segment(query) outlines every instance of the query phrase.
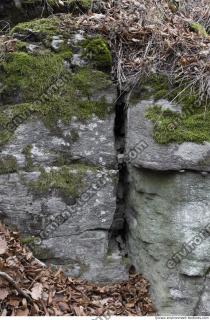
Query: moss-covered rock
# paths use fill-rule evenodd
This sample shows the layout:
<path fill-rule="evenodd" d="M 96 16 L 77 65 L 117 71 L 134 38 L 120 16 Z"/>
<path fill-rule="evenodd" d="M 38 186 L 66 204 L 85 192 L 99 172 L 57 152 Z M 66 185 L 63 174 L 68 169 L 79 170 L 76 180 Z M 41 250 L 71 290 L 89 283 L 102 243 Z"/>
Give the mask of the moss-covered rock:
<path fill-rule="evenodd" d="M 160 77 L 158 82 L 158 77 L 156 77 L 147 82 L 152 89 L 146 93 L 146 97 L 153 96 L 156 101 L 162 98 L 164 98 L 174 102 L 181 106 L 181 113 L 168 110 L 162 110 L 161 106 L 154 105 L 154 107 L 150 108 L 146 114 L 147 118 L 153 121 L 154 125 L 154 139 L 159 143 L 164 144 L 173 142 L 182 143 L 186 141 L 199 143 L 203 143 L 205 141 L 210 141 L 210 133 L 209 129 L 210 117 L 210 111 L 206 108 L 206 104 L 200 104 L 198 94 L 194 91 L 186 89 L 182 86 L 173 86 L 167 81 L 166 77 Z"/>
<path fill-rule="evenodd" d="M 67 45 L 68 39 L 64 37 L 64 48 L 59 52 L 52 52 L 49 48 L 44 50 L 43 43 L 39 45 L 43 48 L 35 53 L 27 53 L 27 43 L 18 40 L 16 44 L 16 51 L 7 54 L 6 59 L 0 66 L 2 71 L 0 75 L 0 81 L 2 85 L 0 96 L 3 105 L 0 111 L 0 146 L 8 142 L 16 128 L 25 121 L 35 114 L 42 119 L 48 128 L 56 128 L 59 119 L 67 125 L 73 117 L 77 117 L 78 120 L 85 121 L 91 118 L 93 114 L 103 119 L 113 107 L 106 100 L 106 90 L 112 83 L 108 74 L 101 71 L 111 67 L 111 53 L 104 39 L 97 37 L 88 39 L 83 42 L 82 47 L 78 44 L 78 49 L 86 56 L 87 62 L 86 66 L 78 68 L 74 68 L 73 73 L 69 67 L 73 54 L 72 49 Z M 59 18 L 41 19 L 17 25 L 11 32 L 23 32 L 29 29 L 46 35 L 52 37 L 56 31 L 59 24 Z M 97 93 L 100 93 L 99 97 L 96 99 Z"/>
<path fill-rule="evenodd" d="M 15 157 L 11 156 L 4 156 L 0 158 L 0 174 L 3 174 L 14 173 L 18 171 L 18 167 L 17 162 Z"/>
<path fill-rule="evenodd" d="M 60 29 L 59 28 L 60 22 L 58 18 L 57 17 L 53 17 L 51 18 L 47 18 L 37 19 L 27 22 L 20 23 L 14 27 L 11 31 L 11 35 L 18 33 L 27 35 L 29 31 L 38 34 L 40 39 L 45 38 L 49 38 L 53 36 L 54 35 L 59 34 Z"/>
<path fill-rule="evenodd" d="M 0 78 L 4 84 L 5 88 L 2 93 L 3 97 L 3 100 L 15 93 L 18 92 L 20 101 L 25 102 L 29 101 L 33 101 L 39 98 L 42 93 L 46 91 L 53 82 L 64 72 L 63 61 L 63 56 L 58 54 L 48 53 L 50 54 L 36 56 L 23 52 L 19 52 L 8 53 L 6 62 L 2 63 L 3 72 L 1 74 Z"/>
<path fill-rule="evenodd" d="M 112 65 L 112 58 L 108 45 L 104 39 L 100 37 L 94 37 L 96 38 L 91 38 L 84 41 L 83 46 L 83 57 L 87 59 L 93 66 L 102 70 L 110 70 Z"/>
<path fill-rule="evenodd" d="M 79 196 L 85 186 L 84 181 L 87 170 L 91 170 L 92 171 L 96 169 L 93 167 L 80 164 L 76 164 L 78 165 L 73 165 L 65 166 L 47 171 L 45 169 L 41 169 L 41 173 L 39 177 L 36 181 L 30 183 L 29 185 L 32 191 L 34 191 L 43 195 L 52 191 L 56 191 L 65 197 L 70 197 L 75 198 Z"/>

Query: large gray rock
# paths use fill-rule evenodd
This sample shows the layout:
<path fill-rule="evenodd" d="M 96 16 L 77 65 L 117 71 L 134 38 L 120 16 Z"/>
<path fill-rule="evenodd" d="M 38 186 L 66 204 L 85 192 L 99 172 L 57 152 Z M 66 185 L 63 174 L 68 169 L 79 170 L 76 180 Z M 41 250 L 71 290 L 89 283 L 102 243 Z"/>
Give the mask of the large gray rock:
<path fill-rule="evenodd" d="M 117 97 L 117 89 L 106 66 L 98 66 L 91 54 L 91 61 L 85 56 L 81 45 L 85 39 L 91 41 L 84 32 L 73 32 L 68 36 L 64 34 L 62 45 L 56 53 L 49 51 L 50 41 L 58 39 L 56 35 L 36 32 L 37 36 L 47 37 L 39 44 L 40 48 L 37 52 L 20 50 L 11 54 L 16 63 L 12 73 L 17 77 L 17 81 L 5 86 L 0 97 L 1 110 L 0 119 L 6 118 L 5 123 L 1 122 L 0 131 L 0 220 L 20 231 L 24 243 L 31 247 L 35 256 L 41 260 L 58 266 L 62 266 L 66 274 L 100 282 L 115 281 L 127 279 L 128 274 L 123 262 L 123 254 L 117 244 L 113 245 L 112 232 L 116 210 L 119 173 L 117 167 L 114 131 L 115 115 L 114 110 Z M 108 47 L 104 40 L 97 37 L 96 43 L 102 44 L 109 63 L 111 58 Z M 33 84 L 34 88 L 22 86 L 23 82 L 27 84 L 28 72 L 32 75 L 31 79 L 39 79 Z M 46 54 L 46 59 L 37 72 L 30 64 L 36 61 L 37 66 Z M 75 65 L 75 53 L 85 60 L 79 65 Z M 5 71 L 1 81 L 7 83 L 9 76 Z M 19 75 L 20 63 L 24 71 L 21 79 Z M 28 32 L 22 24 L 18 32 Z M 43 20 L 44 24 L 51 23 L 55 20 Z M 36 92 L 41 88 L 43 92 L 39 97 Z M 58 28 L 57 17 L 53 28 Z M 31 25 L 36 29 L 36 20 Z M 46 50 L 44 40 L 49 44 Z M 47 65 L 51 59 L 51 65 Z"/>
<path fill-rule="evenodd" d="M 197 315 L 209 315 L 209 279 L 210 257 L 209 253 L 210 247 L 210 233 L 208 233 L 208 224 L 210 227 L 210 179 L 202 177 L 199 173 L 188 173 L 184 174 L 155 172 L 133 168 L 129 168 L 129 192 L 127 202 L 127 220 L 129 227 L 128 239 L 129 251 L 135 266 L 151 283 L 151 293 L 158 311 L 162 315 L 184 315 L 188 316 Z"/>
<path fill-rule="evenodd" d="M 210 290 L 209 292 L 210 248 L 210 178 L 208 174 L 209 168 L 210 144 L 207 142 L 203 144 L 189 143 L 161 145 L 156 143 L 153 138 L 153 123 L 145 118 L 145 112 L 155 103 L 152 97 L 147 100 L 130 101 L 126 131 L 126 150 L 124 158 L 128 167 L 128 179 L 126 203 L 126 217 L 128 228 L 127 238 L 129 255 L 137 271 L 143 274 L 149 281 L 151 285 L 151 295 L 159 315 L 183 315 L 187 316 L 200 315 L 209 315 Z M 167 100 L 155 101 L 165 108 L 180 112 L 179 106 L 173 105 Z"/>

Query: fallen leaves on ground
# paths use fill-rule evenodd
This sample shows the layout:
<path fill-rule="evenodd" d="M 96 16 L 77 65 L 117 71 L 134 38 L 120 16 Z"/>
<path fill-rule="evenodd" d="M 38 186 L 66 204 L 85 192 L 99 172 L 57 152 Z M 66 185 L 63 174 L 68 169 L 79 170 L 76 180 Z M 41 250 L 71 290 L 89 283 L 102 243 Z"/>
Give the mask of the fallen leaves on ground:
<path fill-rule="evenodd" d="M 101 286 L 83 280 L 67 277 L 63 274 L 62 269 L 54 270 L 50 267 L 46 267 L 36 259 L 35 259 L 30 251 L 20 243 L 18 233 L 8 231 L 4 226 L 0 225 L 0 270 L 8 274 L 25 293 L 33 299 L 29 302 L 26 298 L 19 295 L 15 288 L 4 279 L 0 277 L 0 315 L 3 316 L 44 316 L 42 315 L 52 316 L 73 315 L 79 316 L 126 315 L 154 315 L 154 310 L 148 294 L 148 282 L 139 275 L 135 274 L 130 275 L 129 281 L 109 285 Z"/>

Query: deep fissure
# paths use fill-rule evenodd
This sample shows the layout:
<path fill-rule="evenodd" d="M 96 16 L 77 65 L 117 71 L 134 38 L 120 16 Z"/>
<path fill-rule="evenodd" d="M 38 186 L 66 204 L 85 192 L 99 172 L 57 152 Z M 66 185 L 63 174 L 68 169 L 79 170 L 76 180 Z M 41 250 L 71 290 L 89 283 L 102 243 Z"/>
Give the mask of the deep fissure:
<path fill-rule="evenodd" d="M 116 209 L 111 228 L 109 234 L 109 250 L 114 250 L 116 246 L 122 256 L 128 258 L 128 253 L 126 244 L 127 224 L 125 215 L 126 205 L 126 200 L 127 175 L 127 169 L 126 164 L 124 161 L 124 156 L 126 140 L 126 132 L 127 110 L 127 100 L 128 92 L 120 90 L 118 87 L 118 98 L 115 105 L 115 124 L 114 129 L 115 141 L 115 145 L 118 167 L 119 174 L 118 178 L 118 182 L 116 190 Z"/>

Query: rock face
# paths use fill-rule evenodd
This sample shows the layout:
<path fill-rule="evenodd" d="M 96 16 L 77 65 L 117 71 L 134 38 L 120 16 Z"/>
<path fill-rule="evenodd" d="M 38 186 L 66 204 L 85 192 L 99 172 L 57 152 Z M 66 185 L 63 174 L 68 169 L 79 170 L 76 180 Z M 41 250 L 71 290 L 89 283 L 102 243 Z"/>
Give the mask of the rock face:
<path fill-rule="evenodd" d="M 198 99 L 182 97 L 179 101 L 171 103 L 164 95 L 169 92 L 169 87 L 163 88 L 164 80 L 149 81 L 141 87 L 137 86 L 129 98 L 127 114 L 123 94 L 118 97 L 117 88 L 111 77 L 112 57 L 107 43 L 100 35 L 89 35 L 82 31 L 72 30 L 71 17 L 61 15 L 18 24 L 11 31 L 12 38 L 7 39 L 8 50 L 1 53 L 0 70 L 0 220 L 18 229 L 21 233 L 24 243 L 31 247 L 36 257 L 47 263 L 61 265 L 67 274 L 101 282 L 122 280 L 128 277 L 125 262 L 130 258 L 137 271 L 141 273 L 150 281 L 153 300 L 159 315 L 209 315 L 210 289 L 210 155 L 209 114 L 204 118 L 200 108 L 192 108 Z"/>
<path fill-rule="evenodd" d="M 139 99 L 135 101 L 131 96 L 128 114 L 126 144 L 126 159 L 128 166 L 128 189 L 126 202 L 127 206 L 126 214 L 128 229 L 128 240 L 129 254 L 136 269 L 144 275 L 151 283 L 151 294 L 159 314 L 164 315 L 184 315 L 188 316 L 199 315 L 209 315 L 209 303 L 210 299 L 209 286 L 210 276 L 209 272 L 210 262 L 209 252 L 210 248 L 210 203 L 209 192 L 210 186 L 209 165 L 210 145 L 207 141 L 203 144 L 198 144 L 191 142 L 164 144 L 157 144 L 154 139 L 154 125 L 146 116 L 148 109 L 158 103 L 164 110 L 169 109 L 179 113 L 179 106 L 173 106 L 166 100 L 154 100 L 153 95 L 148 99 Z"/>
<path fill-rule="evenodd" d="M 70 275 L 103 282 L 127 279 L 127 271 L 122 261 L 122 255 L 117 245 L 110 245 L 113 224 L 116 210 L 118 175 L 115 146 L 114 125 L 117 90 L 110 77 L 111 55 L 105 40 L 98 36 L 91 37 L 81 32 L 71 32 L 65 35 L 59 28 L 59 18 L 40 20 L 18 25 L 13 31 L 16 47 L 12 53 L 5 53 L 5 59 L 2 63 L 1 86 L 1 126 L 0 139 L 1 147 L 0 162 L 1 166 L 0 185 L 0 217 L 3 222 L 18 229 L 21 233 L 24 242 L 31 247 L 36 257 L 47 263 L 62 265 L 65 272 Z M 56 51 L 51 44 L 60 38 Z M 80 63 L 75 64 L 75 56 L 79 57 Z M 26 37 L 28 42 L 22 40 Z"/>

